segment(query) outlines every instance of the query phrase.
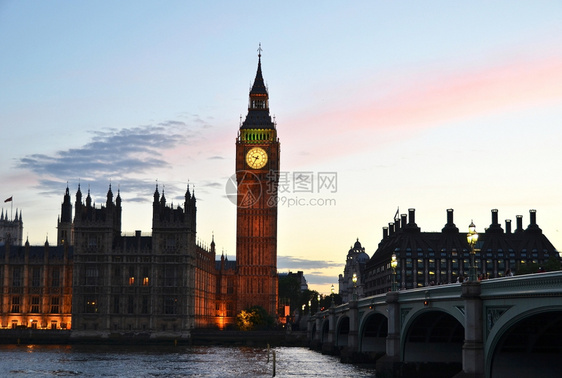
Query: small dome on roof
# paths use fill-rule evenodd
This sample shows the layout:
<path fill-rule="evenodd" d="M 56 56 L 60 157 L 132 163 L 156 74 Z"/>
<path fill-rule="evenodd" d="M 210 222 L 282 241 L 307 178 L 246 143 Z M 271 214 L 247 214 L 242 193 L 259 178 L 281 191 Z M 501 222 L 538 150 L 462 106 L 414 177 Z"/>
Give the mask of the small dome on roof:
<path fill-rule="evenodd" d="M 357 250 L 361 250 L 362 248 L 361 244 L 358 239 L 357 237 L 357 240 L 354 245 L 354 249 Z"/>
<path fill-rule="evenodd" d="M 368 262 L 370 258 L 368 254 L 364 252 L 361 252 L 356 258 L 356 260 L 360 263 L 364 263 Z"/>

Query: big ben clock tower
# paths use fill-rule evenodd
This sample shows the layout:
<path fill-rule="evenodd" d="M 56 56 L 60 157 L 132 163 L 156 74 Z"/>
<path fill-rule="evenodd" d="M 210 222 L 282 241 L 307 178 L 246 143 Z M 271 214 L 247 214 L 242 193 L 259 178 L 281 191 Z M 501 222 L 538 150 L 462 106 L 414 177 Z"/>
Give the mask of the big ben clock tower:
<path fill-rule="evenodd" d="M 261 45 L 258 51 L 258 66 L 256 76 L 249 94 L 248 114 L 240 127 L 236 144 L 237 213 L 237 235 L 236 256 L 239 281 L 237 312 L 256 305 L 262 306 L 271 316 L 277 313 L 278 288 L 277 267 L 277 193 L 280 153 L 280 147 L 275 125 L 269 113 L 268 92 L 263 79 L 261 68 Z"/>

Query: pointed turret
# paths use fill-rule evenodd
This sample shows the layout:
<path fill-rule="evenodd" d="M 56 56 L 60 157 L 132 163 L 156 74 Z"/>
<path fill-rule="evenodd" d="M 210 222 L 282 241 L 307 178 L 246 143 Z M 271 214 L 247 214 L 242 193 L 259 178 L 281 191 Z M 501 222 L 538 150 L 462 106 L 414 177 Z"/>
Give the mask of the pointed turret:
<path fill-rule="evenodd" d="M 121 198 L 120 194 L 120 190 L 118 187 L 118 193 L 116 199 L 116 204 L 119 209 L 121 206 L 122 199 Z"/>
<path fill-rule="evenodd" d="M 162 194 L 160 202 L 162 207 L 164 207 L 166 204 L 166 200 L 164 192 L 164 188 L 163 186 Z"/>
<path fill-rule="evenodd" d="M 88 188 L 88 191 L 86 199 L 86 205 L 89 209 L 92 205 L 92 201 L 90 193 L 90 188 Z"/>
<path fill-rule="evenodd" d="M 153 203 L 156 204 L 159 202 L 159 196 L 160 198 L 158 187 L 158 183 L 156 183 L 156 186 L 155 191 L 153 196 L 154 200 Z"/>
<path fill-rule="evenodd" d="M 113 204 L 113 195 L 111 187 L 111 182 L 109 185 L 108 193 L 107 191 L 107 196 L 106 207 L 108 208 L 112 206 Z"/>
<path fill-rule="evenodd" d="M 189 202 L 191 198 L 191 194 L 189 188 L 189 184 L 188 182 L 186 191 L 185 196 L 185 203 L 187 204 Z"/>
<path fill-rule="evenodd" d="M 75 206 L 77 212 L 80 207 L 81 207 L 82 203 L 82 195 L 80 186 L 80 182 L 78 185 L 78 188 L 75 196 L 76 200 L 75 201 Z"/>
<path fill-rule="evenodd" d="M 62 205 L 61 206 L 61 219 L 60 217 L 61 222 L 72 222 L 72 207 L 68 184 L 67 185 Z"/>

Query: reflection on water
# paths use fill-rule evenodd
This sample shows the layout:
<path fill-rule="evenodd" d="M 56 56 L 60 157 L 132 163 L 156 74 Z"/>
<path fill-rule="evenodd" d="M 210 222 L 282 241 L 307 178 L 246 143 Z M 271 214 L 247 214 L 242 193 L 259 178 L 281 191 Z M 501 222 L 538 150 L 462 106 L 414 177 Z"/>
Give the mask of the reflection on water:
<path fill-rule="evenodd" d="M 0 345 L 0 375 L 36 377 L 41 376 L 130 377 L 271 377 L 273 372 L 273 359 L 264 348 L 238 347 L 158 346 L 154 345 L 143 346 L 139 345 L 133 346 L 84 345 L 58 346 L 31 345 L 26 346 Z M 340 363 L 338 358 L 324 355 L 304 348 L 292 347 L 271 348 L 276 354 L 276 377 L 363 377 L 374 376 L 374 368 Z"/>

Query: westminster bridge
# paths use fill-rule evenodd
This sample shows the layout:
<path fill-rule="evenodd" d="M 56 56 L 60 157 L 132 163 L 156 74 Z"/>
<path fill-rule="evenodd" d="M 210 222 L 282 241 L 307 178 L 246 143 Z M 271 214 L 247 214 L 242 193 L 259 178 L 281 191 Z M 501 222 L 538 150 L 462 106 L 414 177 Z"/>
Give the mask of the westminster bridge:
<path fill-rule="evenodd" d="M 560 377 L 562 371 L 562 271 L 484 280 L 480 282 L 468 282 L 398 291 L 357 299 L 315 314 L 308 321 L 308 336 L 311 346 L 328 354 L 341 354 L 343 360 L 377 359 L 377 377 L 391 376 L 522 377 Z"/>

